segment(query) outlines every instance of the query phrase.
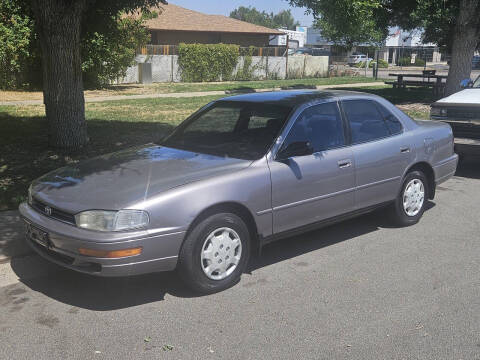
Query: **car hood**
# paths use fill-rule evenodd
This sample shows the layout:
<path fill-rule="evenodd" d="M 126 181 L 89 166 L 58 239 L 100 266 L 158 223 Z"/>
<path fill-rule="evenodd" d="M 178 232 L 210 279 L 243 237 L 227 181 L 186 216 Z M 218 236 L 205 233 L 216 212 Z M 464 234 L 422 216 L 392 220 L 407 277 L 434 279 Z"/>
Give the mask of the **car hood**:
<path fill-rule="evenodd" d="M 250 165 L 252 161 L 220 157 L 155 145 L 147 145 L 109 154 L 84 161 L 53 171 L 34 181 L 32 185 L 32 194 L 36 199 L 60 209 L 73 213 L 91 209 L 119 210 L 135 203 L 172 188 L 212 176 L 239 170 Z"/>
<path fill-rule="evenodd" d="M 438 100 L 436 103 L 440 105 L 449 104 L 480 104 L 480 88 L 471 88 L 469 89 L 465 89 L 442 99 Z"/>

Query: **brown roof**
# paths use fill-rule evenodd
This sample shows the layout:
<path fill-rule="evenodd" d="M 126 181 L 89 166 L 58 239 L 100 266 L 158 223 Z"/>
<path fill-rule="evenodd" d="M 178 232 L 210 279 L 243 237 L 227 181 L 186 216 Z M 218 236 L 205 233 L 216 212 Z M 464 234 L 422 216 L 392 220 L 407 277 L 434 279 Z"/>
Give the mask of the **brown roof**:
<path fill-rule="evenodd" d="M 157 18 L 147 20 L 145 23 L 148 28 L 152 30 L 179 31 L 219 32 L 240 33 L 273 34 L 284 34 L 277 30 L 245 22 L 221 15 L 209 15 L 187 9 L 171 4 L 168 5 L 162 5 Z"/>

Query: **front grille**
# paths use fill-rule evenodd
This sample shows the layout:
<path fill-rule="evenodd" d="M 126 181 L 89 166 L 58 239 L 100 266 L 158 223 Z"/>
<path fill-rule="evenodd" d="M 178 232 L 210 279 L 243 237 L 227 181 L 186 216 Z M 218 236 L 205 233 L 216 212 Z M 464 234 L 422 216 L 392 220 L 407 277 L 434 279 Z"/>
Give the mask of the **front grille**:
<path fill-rule="evenodd" d="M 480 108 L 448 108 L 447 110 L 448 118 L 451 119 L 465 120 L 476 119 L 480 119 Z"/>
<path fill-rule="evenodd" d="M 64 222 L 75 225 L 75 217 L 71 214 L 53 207 L 42 202 L 33 197 L 31 206 L 36 210 L 44 215 L 55 219 Z M 46 211 L 49 207 L 50 213 Z"/>

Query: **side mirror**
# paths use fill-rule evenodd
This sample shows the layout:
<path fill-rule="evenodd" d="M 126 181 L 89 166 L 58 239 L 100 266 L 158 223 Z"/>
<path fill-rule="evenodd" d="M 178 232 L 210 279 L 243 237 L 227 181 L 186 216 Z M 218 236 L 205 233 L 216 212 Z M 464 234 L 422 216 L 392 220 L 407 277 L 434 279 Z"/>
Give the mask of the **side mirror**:
<path fill-rule="evenodd" d="M 298 156 L 302 156 L 309 155 L 313 154 L 313 149 L 310 143 L 306 141 L 303 141 L 299 142 L 293 142 L 291 143 L 286 147 L 280 150 L 277 155 L 277 160 L 285 160 L 291 157 Z"/>

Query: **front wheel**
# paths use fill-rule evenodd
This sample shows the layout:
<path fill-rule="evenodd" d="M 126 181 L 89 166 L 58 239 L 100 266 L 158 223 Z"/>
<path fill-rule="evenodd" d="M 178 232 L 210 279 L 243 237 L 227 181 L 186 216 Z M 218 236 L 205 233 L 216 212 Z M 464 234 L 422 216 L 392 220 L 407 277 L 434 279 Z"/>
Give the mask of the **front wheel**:
<path fill-rule="evenodd" d="M 425 211 L 425 207 L 428 196 L 428 182 L 426 176 L 420 171 L 411 171 L 404 178 L 401 190 L 391 208 L 391 217 L 396 224 L 400 226 L 407 226 L 415 224 L 419 221 Z"/>
<path fill-rule="evenodd" d="M 230 287 L 238 282 L 248 263 L 250 248 L 250 238 L 248 228 L 243 220 L 235 214 L 227 213 L 211 215 L 197 224 L 187 236 L 180 253 L 177 269 L 180 275 L 187 285 L 194 290 L 203 293 L 214 293 Z"/>

